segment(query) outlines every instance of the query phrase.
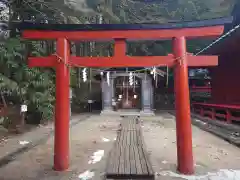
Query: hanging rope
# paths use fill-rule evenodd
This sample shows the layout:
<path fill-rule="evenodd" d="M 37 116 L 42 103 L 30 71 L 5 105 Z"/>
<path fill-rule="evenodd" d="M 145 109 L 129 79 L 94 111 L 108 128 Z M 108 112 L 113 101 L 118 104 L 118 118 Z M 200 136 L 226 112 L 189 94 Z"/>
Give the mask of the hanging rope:
<path fill-rule="evenodd" d="M 135 91 L 136 81 L 136 77 L 134 72 L 133 81 L 133 86 L 134 84 L 133 91 L 135 95 Z"/>
<path fill-rule="evenodd" d="M 83 82 L 86 82 L 87 80 L 87 68 L 84 68 L 82 71 Z"/>
<path fill-rule="evenodd" d="M 129 74 L 129 82 L 130 86 L 134 85 L 133 74 L 131 71 Z"/>
<path fill-rule="evenodd" d="M 154 67 L 153 69 L 154 77 L 155 81 L 156 79 L 156 75 L 157 75 L 156 71 L 156 67 Z"/>

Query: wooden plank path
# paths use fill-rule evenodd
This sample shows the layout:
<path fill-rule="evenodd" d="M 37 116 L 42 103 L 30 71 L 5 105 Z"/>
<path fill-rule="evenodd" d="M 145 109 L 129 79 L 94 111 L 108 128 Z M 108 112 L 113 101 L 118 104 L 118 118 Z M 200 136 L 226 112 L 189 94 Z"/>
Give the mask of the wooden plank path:
<path fill-rule="evenodd" d="M 126 117 L 122 119 L 120 126 L 121 127 L 118 132 L 116 141 L 111 151 L 110 151 L 107 163 L 106 176 L 107 179 L 154 179 L 154 174 L 149 158 L 145 149 L 145 145 L 143 139 L 140 123 L 136 117 Z"/>

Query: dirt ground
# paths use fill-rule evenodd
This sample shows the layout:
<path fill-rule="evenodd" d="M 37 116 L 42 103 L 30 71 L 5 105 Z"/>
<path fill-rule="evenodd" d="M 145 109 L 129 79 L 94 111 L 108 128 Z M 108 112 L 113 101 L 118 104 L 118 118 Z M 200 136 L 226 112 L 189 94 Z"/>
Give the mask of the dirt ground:
<path fill-rule="evenodd" d="M 195 167 L 195 176 L 179 176 L 176 171 L 177 158 L 176 145 L 176 131 L 174 117 L 167 113 L 162 113 L 161 116 L 157 116 L 149 118 L 142 118 L 145 126 L 142 127 L 146 145 L 148 149 L 150 156 L 151 162 L 156 173 L 156 179 L 162 179 L 166 180 L 171 179 L 208 180 L 208 179 L 215 180 L 240 180 L 240 161 L 240 149 L 217 137 L 194 126 L 192 126 L 193 144 L 193 152 Z"/>
<path fill-rule="evenodd" d="M 39 145 L 20 155 L 12 162 L 0 168 L 0 180 L 67 180 L 90 179 L 97 180 L 104 179 L 104 173 L 106 165 L 107 154 L 111 148 L 116 137 L 116 131 L 121 118 L 119 117 L 110 117 L 93 115 L 89 118 L 80 122 L 72 127 L 70 133 L 71 146 L 70 151 L 70 157 L 71 161 L 69 170 L 65 172 L 56 172 L 52 170 L 53 160 L 53 137 L 49 139 L 46 143 Z M 240 149 L 216 137 L 193 126 L 193 147 L 196 173 L 195 176 L 181 176 L 176 173 L 176 134 L 174 117 L 166 112 L 154 117 L 142 118 L 143 122 L 143 133 L 145 141 L 156 176 L 156 179 L 167 180 L 181 179 L 198 180 L 212 179 L 213 180 L 235 180 L 240 179 L 240 173 L 236 170 L 240 169 Z M 95 154 L 95 157 L 91 157 Z"/>

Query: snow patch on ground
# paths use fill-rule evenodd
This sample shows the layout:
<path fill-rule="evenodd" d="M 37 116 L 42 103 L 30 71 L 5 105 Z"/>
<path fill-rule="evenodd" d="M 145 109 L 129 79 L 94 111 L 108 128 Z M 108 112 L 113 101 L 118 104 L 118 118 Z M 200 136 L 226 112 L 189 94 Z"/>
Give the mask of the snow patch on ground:
<path fill-rule="evenodd" d="M 20 146 L 21 145 L 24 145 L 29 144 L 29 141 L 24 141 L 26 140 L 22 141 L 19 141 Z"/>
<path fill-rule="evenodd" d="M 200 120 L 196 119 L 195 121 L 200 123 L 204 125 L 208 124 Z"/>
<path fill-rule="evenodd" d="M 162 161 L 163 164 L 167 164 L 168 162 L 165 160 Z"/>
<path fill-rule="evenodd" d="M 109 142 L 110 140 L 106 138 L 102 138 L 102 141 L 105 142 Z"/>
<path fill-rule="evenodd" d="M 201 175 L 197 176 L 198 175 L 192 176 L 194 175 L 190 176 L 178 174 L 174 172 L 168 171 L 163 171 L 159 173 L 158 174 L 162 176 L 168 176 L 177 178 L 181 178 L 187 180 L 240 180 L 240 170 L 222 169 L 221 169 L 217 172 L 210 172 L 205 175 Z"/>
<path fill-rule="evenodd" d="M 91 155 L 91 160 L 88 161 L 88 164 L 95 164 L 95 163 L 100 161 L 102 158 L 104 154 L 104 150 L 99 150 L 95 152 L 94 153 L 92 157 Z"/>
<path fill-rule="evenodd" d="M 82 180 L 86 180 L 90 179 L 94 176 L 94 172 L 92 172 L 88 170 L 84 172 L 79 175 L 78 178 Z"/>

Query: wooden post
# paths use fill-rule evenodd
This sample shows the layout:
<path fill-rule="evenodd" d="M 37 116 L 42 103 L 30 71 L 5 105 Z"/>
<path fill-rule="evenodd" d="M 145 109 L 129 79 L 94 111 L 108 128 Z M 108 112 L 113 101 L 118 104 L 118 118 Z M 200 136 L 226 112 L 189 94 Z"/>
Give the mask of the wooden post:
<path fill-rule="evenodd" d="M 55 130 L 54 163 L 54 169 L 58 171 L 62 171 L 66 170 L 69 166 L 69 84 L 70 82 L 69 77 L 70 79 L 69 69 L 66 65 L 69 61 L 70 55 L 70 51 L 69 42 L 64 38 L 60 38 L 58 39 L 57 40 L 57 53 L 61 61 L 58 61 L 57 65 L 56 66 L 56 98 L 55 121 Z"/>
<path fill-rule="evenodd" d="M 202 106 L 200 106 L 200 115 L 203 116 L 204 116 L 204 107 Z"/>
<path fill-rule="evenodd" d="M 192 133 L 191 126 L 190 107 L 189 90 L 188 77 L 188 69 L 186 51 L 186 41 L 185 37 L 177 37 L 173 39 L 173 43 L 174 55 L 178 62 L 175 68 L 175 90 L 176 112 L 176 123 L 177 145 L 178 167 L 178 172 L 185 174 L 193 174 L 194 172 L 193 164 L 192 143 Z"/>
<path fill-rule="evenodd" d="M 212 120 L 215 120 L 216 114 L 215 110 L 216 109 L 212 108 L 212 112 L 211 116 Z"/>
<path fill-rule="evenodd" d="M 226 119 L 227 123 L 232 123 L 231 117 L 231 113 L 229 109 L 227 109 L 226 112 Z"/>

